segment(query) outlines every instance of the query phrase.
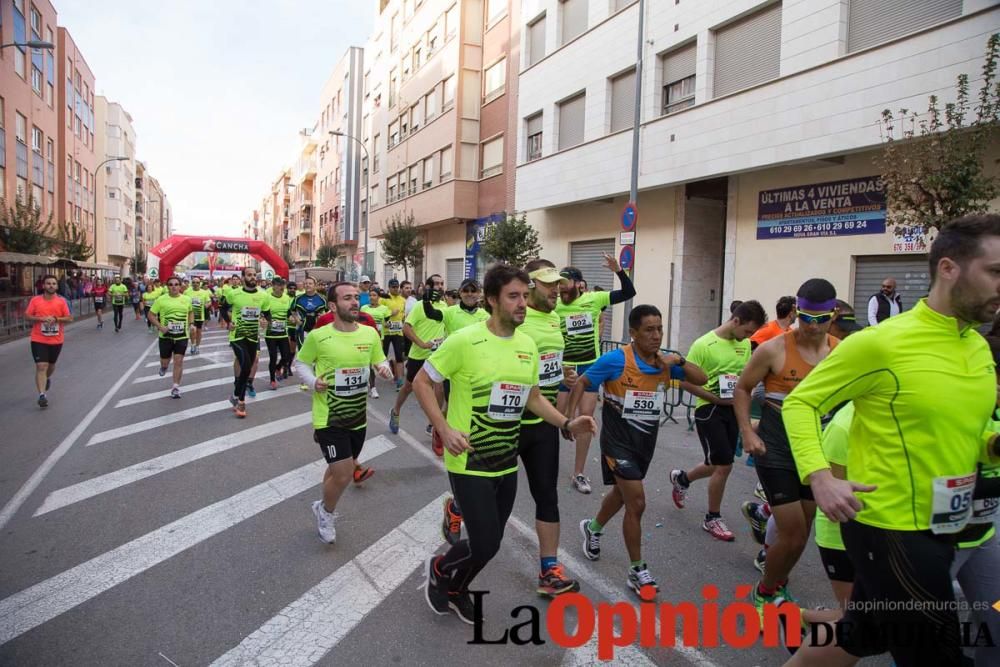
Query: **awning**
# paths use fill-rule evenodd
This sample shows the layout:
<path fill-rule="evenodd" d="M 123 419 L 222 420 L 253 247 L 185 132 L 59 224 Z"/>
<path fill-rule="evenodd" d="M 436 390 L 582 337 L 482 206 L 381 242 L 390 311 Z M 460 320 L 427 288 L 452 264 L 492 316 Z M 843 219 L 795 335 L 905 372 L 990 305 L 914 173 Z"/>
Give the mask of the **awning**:
<path fill-rule="evenodd" d="M 21 264 L 50 266 L 62 262 L 69 261 L 57 257 L 11 252 L 0 252 L 0 263 Z"/>
<path fill-rule="evenodd" d="M 75 261 L 76 266 L 81 269 L 99 270 L 106 271 L 120 271 L 120 268 L 112 265 L 83 261 Z"/>

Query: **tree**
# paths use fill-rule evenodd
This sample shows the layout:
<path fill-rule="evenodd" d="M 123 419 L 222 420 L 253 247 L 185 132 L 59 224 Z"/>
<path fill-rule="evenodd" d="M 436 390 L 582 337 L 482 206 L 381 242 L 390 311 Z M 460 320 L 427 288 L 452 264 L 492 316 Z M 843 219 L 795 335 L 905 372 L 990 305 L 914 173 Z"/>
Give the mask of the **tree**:
<path fill-rule="evenodd" d="M 997 79 L 997 67 L 1000 54 L 1000 34 L 992 34 L 987 43 L 982 84 L 974 108 L 969 97 L 969 80 L 966 74 L 958 75 L 956 100 L 940 108 L 937 96 L 930 96 L 927 113 L 919 115 L 904 108 L 895 113 L 886 108 L 882 113 L 883 149 L 873 162 L 880 169 L 887 202 L 887 224 L 899 235 L 913 231 L 925 232 L 938 229 L 948 221 L 966 214 L 986 212 L 990 203 L 1000 192 L 997 179 L 984 173 L 982 159 L 985 150 L 1000 137 L 1000 83 Z"/>
<path fill-rule="evenodd" d="M 2 228 L 4 243 L 9 251 L 30 254 L 43 254 L 51 251 L 52 215 L 51 211 L 46 221 L 42 221 L 40 205 L 35 203 L 32 195 L 29 191 L 25 200 L 20 194 L 15 195 L 14 205 L 9 207 L 6 199 L 0 198 L 0 228 Z"/>
<path fill-rule="evenodd" d="M 87 234 L 78 226 L 69 222 L 63 222 L 58 224 L 57 243 L 59 247 L 59 255 L 73 260 L 83 261 L 86 260 L 94 254 L 94 247 L 87 243 Z"/>
<path fill-rule="evenodd" d="M 504 218 L 495 223 L 486 225 L 483 231 L 483 241 L 480 246 L 481 250 L 488 258 L 514 266 L 520 267 L 541 254 L 542 248 L 538 241 L 538 232 L 526 220 L 526 216 L 523 212 L 520 216 L 516 215 L 505 214 Z"/>
<path fill-rule="evenodd" d="M 325 243 L 317 248 L 317 253 L 315 261 L 315 265 L 321 267 L 332 267 L 337 257 L 337 252 L 335 246 Z"/>
<path fill-rule="evenodd" d="M 408 267 L 415 267 L 418 261 L 423 257 L 424 243 L 421 232 L 416 228 L 415 219 L 412 213 L 407 213 L 405 219 L 402 214 L 397 212 L 392 217 L 387 227 L 384 228 L 382 243 L 382 255 L 387 264 L 404 268 L 404 278 L 408 279 Z"/>

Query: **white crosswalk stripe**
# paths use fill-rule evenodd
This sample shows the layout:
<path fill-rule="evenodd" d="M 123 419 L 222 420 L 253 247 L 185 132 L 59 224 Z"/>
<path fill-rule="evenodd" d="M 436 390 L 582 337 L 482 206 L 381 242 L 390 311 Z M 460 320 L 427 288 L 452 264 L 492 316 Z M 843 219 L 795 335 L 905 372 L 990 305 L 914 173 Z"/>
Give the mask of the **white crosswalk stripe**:
<path fill-rule="evenodd" d="M 123 399 L 116 403 L 115 408 L 120 408 L 145 402 L 169 398 L 169 386 L 161 390 Z M 234 379 L 230 376 L 222 377 L 191 384 L 181 384 L 181 390 L 183 395 L 199 390 L 233 383 Z M 268 370 L 257 372 L 253 379 L 269 377 Z M 163 377 L 164 382 L 170 383 L 170 373 L 168 368 L 168 373 Z"/>

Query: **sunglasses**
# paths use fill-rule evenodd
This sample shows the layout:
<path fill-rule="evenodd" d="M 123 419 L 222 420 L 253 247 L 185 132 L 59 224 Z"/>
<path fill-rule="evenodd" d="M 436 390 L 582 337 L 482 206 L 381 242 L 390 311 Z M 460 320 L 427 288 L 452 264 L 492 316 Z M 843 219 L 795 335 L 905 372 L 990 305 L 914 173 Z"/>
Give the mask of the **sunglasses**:
<path fill-rule="evenodd" d="M 172 282 L 171 283 L 167 283 L 167 286 L 180 286 L 180 283 Z"/>
<path fill-rule="evenodd" d="M 798 309 L 797 314 L 801 321 L 806 324 L 824 324 L 829 322 L 833 319 L 834 313 L 833 311 L 821 314 L 810 314 Z"/>

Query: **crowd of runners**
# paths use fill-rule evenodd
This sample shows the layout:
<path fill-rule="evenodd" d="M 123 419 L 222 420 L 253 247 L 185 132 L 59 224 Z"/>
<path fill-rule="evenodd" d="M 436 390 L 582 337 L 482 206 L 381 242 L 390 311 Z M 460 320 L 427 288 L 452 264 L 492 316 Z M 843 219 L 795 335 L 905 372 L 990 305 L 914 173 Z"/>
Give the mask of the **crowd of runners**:
<path fill-rule="evenodd" d="M 427 561 L 425 598 L 433 611 L 473 623 L 472 581 L 497 554 L 514 504 L 519 467 L 523 467 L 534 506 L 539 550 L 537 593 L 553 597 L 581 587 L 556 557 L 561 541 L 559 494 L 593 492 L 586 468 L 593 437 L 598 436 L 601 481 L 608 489 L 596 514 L 573 528 L 584 557 L 595 561 L 617 515 L 628 557 L 623 579 L 636 594 L 660 590 L 642 547 L 645 479 L 653 461 L 667 394 L 689 392 L 703 457 L 696 466 L 669 471 L 673 502 L 680 511 L 695 503 L 691 492 L 704 487 L 704 532 L 723 543 L 737 539 L 723 516 L 728 478 L 740 450 L 752 455 L 759 482 L 753 499 L 738 505 L 751 533 L 763 547 L 750 564 L 761 572 L 751 597 L 762 617 L 767 606 L 795 605 L 792 580 L 824 576 L 796 566 L 813 533 L 838 608 L 801 611 L 803 644 L 791 664 L 852 665 L 861 657 L 889 652 L 897 665 L 951 665 L 966 662 L 955 589 L 968 601 L 987 604 L 970 618 L 1000 644 L 1000 614 L 988 608 L 1000 599 L 1000 547 L 993 526 L 1000 500 L 1000 449 L 997 445 L 1000 338 L 979 333 L 976 327 L 993 321 L 1000 303 L 1000 216 L 982 215 L 959 219 L 940 230 L 929 252 L 931 284 L 928 295 L 906 311 L 891 294 L 878 325 L 863 328 L 828 280 L 812 277 L 777 302 L 773 319 L 755 299 L 733 303 L 728 319 L 696 340 L 685 353 L 664 349 L 663 313 L 653 304 L 635 303 L 628 313 L 629 342 L 601 354 L 600 325 L 604 309 L 642 296 L 612 256 L 604 259 L 620 283 L 613 291 L 588 291 L 581 271 L 539 258 L 519 267 L 496 265 L 479 281 L 468 279 L 448 293 L 441 275 L 430 275 L 418 286 L 392 279 L 384 289 L 363 276 L 359 282 L 260 281 L 254 268 L 224 282 L 174 276 L 137 287 L 119 279 L 93 287 L 98 329 L 110 303 L 115 334 L 127 327 L 124 310 L 131 306 L 137 323 L 159 337 L 160 375 L 172 372 L 171 398 L 181 399 L 184 358 L 198 353 L 204 328 L 225 327 L 233 354 L 233 414 L 247 419 L 247 396 L 253 397 L 262 338 L 268 352 L 269 389 L 291 379 L 312 395 L 314 439 L 327 463 L 321 497 L 312 506 L 321 540 L 336 542 L 336 511 L 346 486 L 370 479 L 375 471 L 358 463 L 366 435 L 368 399 L 379 399 L 375 375 L 397 389 L 388 428 L 399 433 L 403 405 L 413 393 L 426 417 L 430 446 L 443 460 L 451 493 L 444 504 L 440 526 L 449 549 Z M 70 314 L 50 275 L 28 309 L 39 406 L 44 408 Z M 572 441 L 575 468 L 559 475 L 559 449 Z M 975 665 L 1000 664 L 997 648 L 976 647 Z M 837 636 L 808 638 L 807 633 L 833 627 Z"/>

